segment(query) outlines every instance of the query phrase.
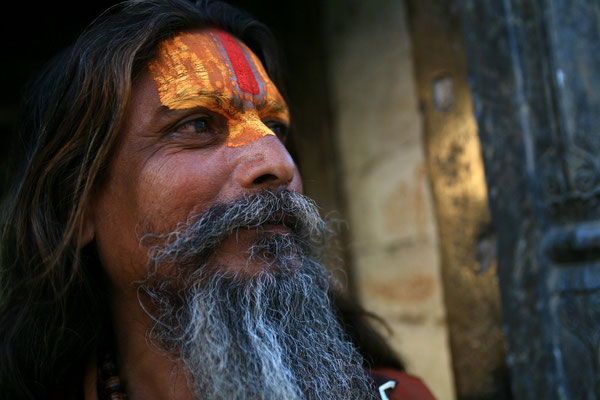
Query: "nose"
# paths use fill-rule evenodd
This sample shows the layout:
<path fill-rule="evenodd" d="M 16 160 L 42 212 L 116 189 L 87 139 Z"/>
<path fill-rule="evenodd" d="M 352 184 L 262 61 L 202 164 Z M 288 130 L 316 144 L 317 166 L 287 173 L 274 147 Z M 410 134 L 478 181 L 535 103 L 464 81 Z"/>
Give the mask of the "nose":
<path fill-rule="evenodd" d="M 270 135 L 261 138 L 236 149 L 232 150 L 241 152 L 238 164 L 235 170 L 235 179 L 240 186 L 247 190 L 277 189 L 282 188 L 302 192 L 302 187 L 300 175 L 294 162 L 291 156 L 281 141 L 276 136 Z"/>

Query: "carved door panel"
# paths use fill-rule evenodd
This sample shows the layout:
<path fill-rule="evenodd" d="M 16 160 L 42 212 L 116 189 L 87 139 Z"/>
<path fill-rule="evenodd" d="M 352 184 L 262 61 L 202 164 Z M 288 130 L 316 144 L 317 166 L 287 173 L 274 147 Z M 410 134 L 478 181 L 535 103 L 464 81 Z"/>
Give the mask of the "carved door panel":
<path fill-rule="evenodd" d="M 516 399 L 600 399 L 599 368 L 600 318 L 600 46 L 600 4 L 593 0 L 516 1 L 488 2 L 465 0 L 461 4 L 469 70 L 489 192 L 490 209 L 498 241 L 498 271 L 513 393 Z"/>

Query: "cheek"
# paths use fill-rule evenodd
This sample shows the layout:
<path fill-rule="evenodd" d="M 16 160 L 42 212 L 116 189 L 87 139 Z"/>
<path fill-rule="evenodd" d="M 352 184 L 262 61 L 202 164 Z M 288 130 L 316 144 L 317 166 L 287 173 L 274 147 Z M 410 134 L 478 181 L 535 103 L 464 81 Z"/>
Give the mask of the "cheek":
<path fill-rule="evenodd" d="M 204 211 L 218 201 L 223 190 L 227 185 L 231 172 L 226 163 L 217 156 L 204 159 L 192 152 L 182 152 L 165 160 L 149 163 L 144 168 L 140 177 L 136 201 L 140 206 L 140 222 L 150 224 L 155 232 L 168 232 L 174 229 L 178 223 L 186 220 L 190 213 Z"/>
<path fill-rule="evenodd" d="M 131 282 L 144 278 L 147 271 L 147 249 L 140 245 L 140 238 L 145 233 L 167 233 L 173 230 L 179 222 L 185 221 L 191 212 L 200 212 L 208 208 L 221 198 L 223 189 L 227 184 L 231 175 L 228 165 L 218 154 L 203 158 L 191 151 L 177 153 L 161 159 L 157 157 L 149 160 L 143 165 L 132 163 L 119 164 L 98 196 L 95 209 L 95 222 L 96 244 L 101 261 L 113 285 L 121 291 L 131 290 Z"/>

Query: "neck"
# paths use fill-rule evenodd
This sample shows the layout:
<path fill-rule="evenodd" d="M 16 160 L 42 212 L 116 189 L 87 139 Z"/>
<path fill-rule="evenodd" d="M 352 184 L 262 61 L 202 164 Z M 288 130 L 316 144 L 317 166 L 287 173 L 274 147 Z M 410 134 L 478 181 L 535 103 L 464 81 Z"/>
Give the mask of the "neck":
<path fill-rule="evenodd" d="M 136 294 L 120 294 L 114 293 L 112 308 L 116 343 L 117 363 L 122 384 L 130 400 L 144 399 L 149 400 L 187 400 L 193 398 L 187 379 L 185 368 L 180 361 L 174 359 L 161 351 L 148 341 L 147 334 L 153 322 L 140 306 Z"/>

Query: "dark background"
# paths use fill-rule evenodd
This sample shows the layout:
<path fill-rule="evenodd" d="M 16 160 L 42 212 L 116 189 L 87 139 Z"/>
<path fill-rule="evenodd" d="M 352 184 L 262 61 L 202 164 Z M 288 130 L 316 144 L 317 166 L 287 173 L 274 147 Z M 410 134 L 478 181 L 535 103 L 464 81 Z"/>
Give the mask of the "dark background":
<path fill-rule="evenodd" d="M 4 39 L 3 50 L 1 54 L 0 89 L 0 188 L 4 194 L 15 175 L 18 162 L 23 156 L 24 149 L 15 133 L 16 118 L 24 87 L 53 55 L 66 46 L 78 35 L 93 18 L 115 1 L 97 1 L 84 4 L 80 3 L 22 2 L 11 3 L 12 8 L 11 12 L 4 12 L 0 28 Z"/>

